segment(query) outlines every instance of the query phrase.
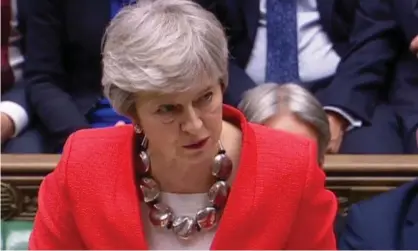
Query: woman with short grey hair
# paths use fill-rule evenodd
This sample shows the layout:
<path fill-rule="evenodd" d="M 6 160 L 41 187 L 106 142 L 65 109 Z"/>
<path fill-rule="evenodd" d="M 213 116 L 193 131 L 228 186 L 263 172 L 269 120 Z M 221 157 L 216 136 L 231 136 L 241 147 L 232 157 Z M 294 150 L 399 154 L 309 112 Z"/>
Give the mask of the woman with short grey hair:
<path fill-rule="evenodd" d="M 228 56 L 227 42 L 224 38 L 224 30 L 212 13 L 200 10 L 201 17 L 196 16 L 196 5 L 185 0 L 183 6 L 179 6 L 175 0 L 171 5 L 166 1 L 157 1 L 153 4 L 145 4 L 140 8 L 135 5 L 125 7 L 114 19 L 108 28 L 103 50 L 103 76 L 102 81 L 104 88 L 104 92 L 118 112 L 126 116 L 131 117 L 136 114 L 134 103 L 137 93 L 145 93 L 160 92 L 169 93 L 186 91 L 194 86 L 201 84 L 203 80 L 209 80 L 221 83 L 224 90 L 228 84 L 227 62 Z M 167 15 L 160 16 L 163 11 L 167 11 Z"/>
<path fill-rule="evenodd" d="M 243 114 L 235 108 L 223 104 L 223 93 L 228 83 L 227 63 L 228 57 L 227 41 L 222 26 L 214 16 L 192 1 L 184 0 L 140 0 L 139 4 L 125 8 L 112 21 L 108 29 L 103 51 L 103 83 L 106 94 L 117 111 L 131 118 L 134 125 L 78 131 L 68 140 L 57 168 L 43 180 L 39 193 L 39 205 L 29 245 L 31 249 L 76 250 L 97 249 L 118 250 L 211 250 L 277 250 L 336 249 L 333 231 L 333 222 L 338 207 L 334 194 L 325 188 L 325 175 L 316 162 L 315 144 L 309 140 L 248 123 Z"/>
<path fill-rule="evenodd" d="M 322 165 L 330 138 L 329 123 L 326 114 L 318 100 L 307 90 L 300 86 L 292 83 L 284 84 L 267 83 L 258 86 L 248 91 L 244 94 L 243 99 L 239 105 L 239 109 L 244 113 L 248 120 L 255 123 L 262 124 L 277 129 L 281 129 L 307 136 L 316 140 L 318 145 L 318 159 Z"/>

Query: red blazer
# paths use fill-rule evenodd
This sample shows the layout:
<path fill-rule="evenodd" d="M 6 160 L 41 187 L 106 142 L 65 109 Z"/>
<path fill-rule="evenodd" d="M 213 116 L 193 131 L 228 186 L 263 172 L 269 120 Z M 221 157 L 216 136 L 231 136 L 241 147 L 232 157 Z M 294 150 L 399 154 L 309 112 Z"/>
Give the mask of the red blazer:
<path fill-rule="evenodd" d="M 232 186 L 229 198 L 210 249 L 223 250 L 251 249 L 255 250 L 272 249 L 278 250 L 285 249 L 299 250 L 304 249 L 337 249 L 333 231 L 333 224 L 337 209 L 337 202 L 333 193 L 325 189 L 325 174 L 318 166 L 315 143 L 306 139 L 265 127 L 248 123 L 240 112 L 232 108 L 224 106 L 224 118 L 240 126 L 243 134 L 243 143 L 239 170 Z M 131 125 L 105 129 L 83 130 L 74 134 L 68 139 L 61 159 L 55 171 L 47 176 L 41 186 L 38 199 L 39 205 L 29 245 L 29 249 L 135 249 L 140 250 L 147 249 L 147 242 L 142 229 L 142 220 L 134 180 L 132 157 L 134 131 Z"/>

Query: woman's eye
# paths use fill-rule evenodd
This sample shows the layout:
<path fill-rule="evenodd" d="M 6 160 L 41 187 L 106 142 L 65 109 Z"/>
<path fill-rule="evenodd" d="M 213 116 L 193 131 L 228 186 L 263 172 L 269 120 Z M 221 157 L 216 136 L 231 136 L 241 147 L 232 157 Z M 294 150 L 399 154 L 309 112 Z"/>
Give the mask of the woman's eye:
<path fill-rule="evenodd" d="M 175 111 L 176 110 L 176 106 L 174 105 L 162 105 L 158 108 L 157 113 L 163 114 L 167 113 L 171 113 Z"/>
<path fill-rule="evenodd" d="M 201 100 L 199 101 L 211 101 L 213 96 L 213 92 L 209 92 L 207 93 L 199 99 Z"/>

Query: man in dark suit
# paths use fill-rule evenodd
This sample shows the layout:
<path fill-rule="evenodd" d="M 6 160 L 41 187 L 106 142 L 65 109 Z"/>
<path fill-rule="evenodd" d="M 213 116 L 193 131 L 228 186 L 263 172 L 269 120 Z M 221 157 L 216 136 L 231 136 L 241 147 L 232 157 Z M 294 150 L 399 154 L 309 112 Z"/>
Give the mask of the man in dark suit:
<path fill-rule="evenodd" d="M 32 110 L 27 97 L 27 83 L 22 78 L 22 70 L 24 62 L 24 49 L 25 19 L 25 14 L 26 0 L 14 0 L 10 1 L 2 1 L 2 93 L 0 106 L 1 122 L 1 135 L 2 153 L 44 153 L 46 145 L 40 131 L 34 127 L 34 121 L 32 121 Z M 7 86 L 11 87 L 8 90 Z"/>
<path fill-rule="evenodd" d="M 415 136 L 418 126 L 418 61 L 415 52 L 411 52 L 414 38 L 418 35 L 418 0 L 369 0 L 360 2 L 356 17 L 356 24 L 352 34 L 353 47 L 343 59 L 331 88 L 335 91 L 346 93 L 346 98 L 340 101 L 344 106 L 356 102 L 356 106 L 361 107 L 359 115 L 365 119 L 369 118 L 372 123 L 371 127 L 350 131 L 349 140 L 352 145 L 357 145 L 357 150 L 374 143 L 374 140 L 366 140 L 383 138 L 385 142 L 379 145 L 388 153 L 418 153 L 417 145 L 415 141 Z M 377 128 L 379 133 L 371 130 Z"/>
<path fill-rule="evenodd" d="M 392 191 L 385 193 L 366 201 L 355 204 L 350 209 L 345 223 L 345 227 L 339 237 L 338 246 L 340 250 L 418 250 L 418 179 L 400 187 Z"/>
<path fill-rule="evenodd" d="M 358 1 L 348 0 L 311 0 L 289 1 L 259 0 L 228 0 L 231 20 L 230 36 L 230 48 L 232 56 L 239 66 L 258 84 L 269 82 L 283 83 L 288 82 L 297 82 L 312 92 L 321 102 L 328 115 L 332 137 L 329 150 L 334 153 L 351 151 L 345 147 L 340 150 L 341 142 L 351 135 L 345 135 L 346 131 L 358 130 L 364 125 L 370 124 L 370 118 L 364 115 L 363 101 L 344 102 L 350 99 L 350 94 L 339 90 L 339 86 L 331 87 L 335 72 L 340 61 L 348 51 L 350 47 L 349 39 L 354 21 L 355 14 Z M 375 145 L 367 149 L 363 148 L 360 153 L 375 153 L 380 152 L 379 145 L 384 142 L 374 141 Z M 274 73 L 274 66 L 276 72 L 284 72 L 297 71 L 278 78 L 279 73 Z M 294 69 L 289 69 L 288 65 L 294 64 Z M 362 95 L 363 95 L 363 90 L 356 90 Z M 274 17 L 281 17 L 276 21 Z M 362 100 L 369 97 L 362 96 Z M 292 7 L 287 3 L 293 3 Z M 287 41 L 281 41 L 283 37 Z M 358 147 L 355 145 L 350 148 Z M 293 37 L 292 41 L 289 37 Z"/>
<path fill-rule="evenodd" d="M 114 14 L 114 6 L 119 6 L 135 1 L 121 0 L 73 0 L 69 1 L 55 0 L 30 1 L 29 18 L 27 25 L 27 58 L 25 76 L 30 86 L 29 97 L 36 113 L 40 118 L 48 133 L 48 137 L 54 141 L 55 148 L 58 152 L 69 135 L 79 129 L 91 127 L 91 122 L 88 117 L 95 111 L 102 100 L 101 78 L 102 74 L 101 65 L 101 43 L 105 28 Z M 242 69 L 231 63 L 229 72 L 230 78 L 229 85 L 225 95 L 225 102 L 236 106 L 240 100 L 241 93 L 255 85 L 245 74 Z M 208 9 L 217 11 L 222 10 L 216 3 L 222 1 L 198 0 L 201 5 Z"/>

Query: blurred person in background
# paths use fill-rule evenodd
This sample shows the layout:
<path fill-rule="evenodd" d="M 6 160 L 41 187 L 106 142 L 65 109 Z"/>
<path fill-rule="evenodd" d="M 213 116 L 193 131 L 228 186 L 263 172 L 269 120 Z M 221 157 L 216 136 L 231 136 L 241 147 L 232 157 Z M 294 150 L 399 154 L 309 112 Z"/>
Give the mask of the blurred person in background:
<path fill-rule="evenodd" d="M 76 0 L 67 1 L 57 0 L 38 0 L 36 1 L 29 1 L 31 5 L 27 31 L 27 60 L 24 74 L 29 86 L 29 97 L 34 110 L 46 129 L 48 139 L 52 141 L 54 152 L 60 151 L 65 141 L 70 134 L 80 129 L 93 127 L 98 128 L 124 124 L 129 123 L 129 119 L 116 113 L 112 108 L 108 99 L 103 96 L 101 85 L 102 70 L 101 65 L 101 46 L 103 34 L 106 26 L 109 22 L 123 6 L 136 2 L 129 0 L 96 0 L 92 1 Z M 225 94 L 225 102 L 232 105 L 237 105 L 243 91 L 253 87 L 253 84 L 240 68 L 230 64 L 230 84 Z M 223 1 L 201 0 L 195 0 L 207 9 L 212 11 L 221 21 L 228 19 L 222 6 Z"/>
<path fill-rule="evenodd" d="M 1 91 L 2 93 L 10 89 L 14 83 L 14 78 L 12 69 L 10 65 L 9 58 L 9 41 L 11 30 L 12 8 L 12 4 L 10 0 L 1 0 L 1 59 Z"/>
<path fill-rule="evenodd" d="M 357 14 L 356 23 L 357 28 L 353 34 L 355 45 L 341 66 L 338 81 L 350 81 L 358 84 L 362 83 L 367 85 L 370 98 L 365 105 L 372 112 L 380 96 L 384 96 L 387 102 L 387 106 L 393 109 L 396 114 L 389 119 L 400 122 L 399 124 L 393 123 L 392 127 L 402 140 L 403 150 L 408 153 L 416 153 L 418 146 L 418 137 L 417 133 L 418 121 L 418 60 L 417 56 L 418 12 L 418 0 L 392 0 L 386 1 L 374 0 L 360 1 L 360 7 Z M 418 179 L 393 190 L 353 205 L 348 212 L 348 216 L 344 221 L 345 226 L 339 235 L 338 245 L 340 250 L 418 250 Z M 394 144 L 388 138 L 388 145 Z M 354 92 L 350 94 L 355 98 Z"/>
<path fill-rule="evenodd" d="M 418 250 L 418 179 L 407 183 L 391 191 L 383 193 L 370 199 L 352 205 L 348 212 L 348 214 L 344 220 L 344 225 L 338 239 L 338 248 L 341 250 Z"/>
<path fill-rule="evenodd" d="M 369 117 L 372 125 L 361 130 L 354 130 L 350 132 L 349 140 L 359 145 L 355 153 L 368 146 L 384 140 L 384 142 L 378 144 L 387 154 L 418 153 L 417 144 L 415 138 L 418 128 L 418 60 L 417 56 L 418 14 L 418 4 L 416 0 L 361 0 L 356 13 L 355 28 L 352 33 L 352 47 L 341 63 L 334 81 L 333 89 L 346 93 L 348 98 L 340 101 L 346 103 L 354 103 L 358 106 L 364 108 L 362 117 Z"/>
<path fill-rule="evenodd" d="M 363 108 L 355 102 L 347 103 L 341 102 L 349 98 L 346 93 L 335 88 L 330 88 L 339 63 L 350 47 L 349 37 L 354 23 L 355 12 L 358 4 L 357 0 L 309 0 L 287 1 L 265 0 L 229 0 L 231 27 L 231 35 L 230 43 L 231 53 L 238 65 L 243 68 L 255 83 L 262 84 L 270 82 L 279 83 L 296 83 L 309 90 L 320 102 L 326 111 L 330 126 L 331 138 L 329 145 L 330 153 L 346 153 L 358 147 L 354 144 L 348 145 L 344 143 L 347 132 L 355 129 L 359 131 L 368 120 L 362 117 Z M 379 141 L 375 141 L 376 146 L 367 149 L 361 148 L 362 153 L 368 153 L 379 152 Z"/>
<path fill-rule="evenodd" d="M 22 78 L 22 74 L 24 63 L 24 37 L 25 39 L 27 5 L 28 1 L 24 0 L 1 0 L 1 23 L 2 27 L 1 46 L 1 64 L 2 68 L 1 77 L 1 85 L 2 93 L 0 106 L 1 120 L 1 135 L 2 153 L 41 153 L 46 152 L 47 144 L 41 134 L 41 130 L 37 126 L 36 120 L 33 116 L 31 106 L 27 96 L 27 82 Z"/>
<path fill-rule="evenodd" d="M 328 120 L 326 114 L 321 105 L 309 91 L 298 85 L 290 83 L 281 85 L 273 83 L 267 83 L 258 86 L 248 91 L 244 94 L 243 99 L 238 107 L 244 114 L 249 121 L 254 123 L 261 124 L 275 129 L 282 130 L 301 135 L 312 139 L 318 143 L 318 162 L 323 165 L 325 155 L 327 151 L 330 139 L 330 134 Z"/>

